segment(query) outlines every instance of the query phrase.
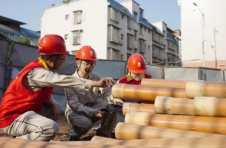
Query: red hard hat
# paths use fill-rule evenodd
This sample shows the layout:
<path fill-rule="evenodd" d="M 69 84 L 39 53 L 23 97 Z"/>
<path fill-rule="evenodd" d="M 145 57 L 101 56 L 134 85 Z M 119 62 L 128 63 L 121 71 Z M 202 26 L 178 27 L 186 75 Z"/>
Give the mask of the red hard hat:
<path fill-rule="evenodd" d="M 145 61 L 142 55 L 138 54 L 139 53 L 135 53 L 131 55 L 128 61 L 128 63 L 127 67 L 129 70 L 130 71 L 133 73 L 142 73 L 146 72 L 146 68 Z"/>
<path fill-rule="evenodd" d="M 65 43 L 64 39 L 60 36 L 58 35 L 52 34 L 50 35 L 46 35 L 41 39 L 39 43 L 38 50 L 37 52 L 41 55 L 45 55 L 62 54 L 69 54 L 69 53 L 66 49 Z"/>
<path fill-rule="evenodd" d="M 90 47 L 92 46 L 83 46 L 77 53 L 76 57 L 75 58 L 76 60 L 80 59 L 85 60 L 89 60 L 96 61 L 97 59 L 96 54 L 93 48 Z"/>

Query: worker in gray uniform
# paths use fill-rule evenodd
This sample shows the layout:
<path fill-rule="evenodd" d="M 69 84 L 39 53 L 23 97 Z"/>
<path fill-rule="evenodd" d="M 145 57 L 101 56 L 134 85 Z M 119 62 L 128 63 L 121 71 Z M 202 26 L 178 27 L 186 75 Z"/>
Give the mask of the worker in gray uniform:
<path fill-rule="evenodd" d="M 123 104 L 122 100 L 117 98 L 113 98 L 111 94 L 111 88 L 109 87 L 102 88 L 98 87 L 92 87 L 86 90 L 82 89 L 65 88 L 65 92 L 67 100 L 67 107 L 65 111 L 65 114 L 67 118 L 69 123 L 71 123 L 73 130 L 69 130 L 74 134 L 71 134 L 70 139 L 71 141 L 76 140 L 80 140 L 81 136 L 87 133 L 91 128 L 94 123 L 101 119 L 102 119 L 101 126 L 99 129 L 97 129 L 96 135 L 106 137 L 111 137 L 112 130 L 115 126 L 116 114 L 114 113 L 106 113 L 101 110 L 109 104 Z M 97 58 L 94 49 L 89 46 L 83 46 L 77 53 L 75 58 L 77 66 L 78 67 L 73 75 L 75 77 L 91 80 L 97 81 L 101 79 L 101 76 L 97 73 L 93 71 Z M 99 102 L 96 101 L 99 95 L 103 100 Z"/>

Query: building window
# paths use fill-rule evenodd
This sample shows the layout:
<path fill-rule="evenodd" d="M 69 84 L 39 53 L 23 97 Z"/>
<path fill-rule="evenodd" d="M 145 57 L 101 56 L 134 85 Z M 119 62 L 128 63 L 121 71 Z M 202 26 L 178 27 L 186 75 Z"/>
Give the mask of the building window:
<path fill-rule="evenodd" d="M 121 56 L 120 57 L 120 52 L 118 50 L 111 48 L 109 48 L 108 51 L 108 59 L 111 60 L 120 60 Z"/>
<path fill-rule="evenodd" d="M 127 17 L 127 27 L 128 29 L 132 29 L 132 25 L 131 18 L 129 17 Z"/>
<path fill-rule="evenodd" d="M 69 14 L 65 15 L 65 20 L 68 20 L 69 19 L 69 15 L 67 15 Z"/>
<path fill-rule="evenodd" d="M 120 44 L 122 44 L 123 39 L 122 41 L 121 39 L 123 36 L 120 37 L 119 29 L 111 25 L 110 27 L 109 25 L 109 41 L 112 42 Z"/>
<path fill-rule="evenodd" d="M 124 17 L 123 14 L 121 14 L 121 18 L 123 21 Z"/>
<path fill-rule="evenodd" d="M 137 48 L 134 48 L 134 53 L 137 53 L 138 49 L 137 51 Z"/>
<path fill-rule="evenodd" d="M 134 40 L 138 41 L 137 40 L 137 32 L 138 31 L 134 30 Z"/>
<path fill-rule="evenodd" d="M 111 6 L 110 9 L 110 19 L 116 22 L 119 22 L 119 12 L 113 8 Z"/>
<path fill-rule="evenodd" d="M 165 32 L 167 31 L 163 30 L 163 35 L 166 36 L 165 34 L 167 33 Z"/>
<path fill-rule="evenodd" d="M 65 34 L 64 37 L 65 40 L 69 39 L 68 38 L 68 34 Z"/>
<path fill-rule="evenodd" d="M 140 53 L 146 53 L 146 47 L 145 40 L 142 39 L 140 40 L 139 41 Z"/>
<path fill-rule="evenodd" d="M 142 36 L 143 32 L 143 30 L 142 32 L 143 28 L 144 27 L 140 26 L 140 33 Z"/>
<path fill-rule="evenodd" d="M 77 31 L 73 31 L 73 45 L 80 45 L 81 43 L 82 34 L 82 30 L 75 30 Z"/>
<path fill-rule="evenodd" d="M 134 22 L 136 22 L 138 21 L 138 15 L 135 11 L 134 14 L 134 19 L 135 17 Z"/>
<path fill-rule="evenodd" d="M 150 51 L 150 46 L 148 46 L 148 50 Z"/>
<path fill-rule="evenodd" d="M 82 12 L 80 9 L 79 11 L 75 11 L 74 14 L 74 24 L 80 24 L 82 21 Z"/>
<path fill-rule="evenodd" d="M 129 49 L 133 49 L 133 38 L 132 40 L 133 36 L 129 34 L 127 34 L 127 48 Z"/>

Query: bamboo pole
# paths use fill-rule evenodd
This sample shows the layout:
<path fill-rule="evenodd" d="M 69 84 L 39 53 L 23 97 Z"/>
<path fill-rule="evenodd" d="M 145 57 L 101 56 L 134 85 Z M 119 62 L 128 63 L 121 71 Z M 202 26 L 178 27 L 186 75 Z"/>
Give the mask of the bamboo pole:
<path fill-rule="evenodd" d="M 142 79 L 141 84 L 142 85 L 154 86 L 163 87 L 173 87 L 182 88 L 186 88 L 186 97 L 189 98 L 193 98 L 196 96 L 205 96 L 221 98 L 226 98 L 226 83 L 224 82 L 207 82 L 200 80 L 196 81 L 192 81 L 174 80 L 156 79 Z M 176 98 L 181 98 L 179 97 L 178 97 Z M 159 96 L 161 96 L 160 94 Z"/>
<path fill-rule="evenodd" d="M 170 96 L 178 98 L 186 98 L 185 89 L 181 88 L 176 88 L 162 87 L 155 87 L 139 85 L 120 84 L 119 84 L 120 83 L 116 84 L 112 87 L 112 93 L 113 97 L 118 98 L 126 98 L 135 99 L 146 100 L 150 100 L 154 101 L 157 96 Z"/>
<path fill-rule="evenodd" d="M 85 146 L 76 146 L 76 147 L 63 144 L 58 143 L 44 142 L 42 141 L 28 140 L 16 138 L 4 137 L 0 137 L 0 148 L 88 148 Z"/>
<path fill-rule="evenodd" d="M 172 87 L 185 88 L 186 86 L 186 82 L 188 81 L 180 80 L 175 80 L 159 79 L 151 79 L 143 78 L 141 81 L 141 85 L 153 86 L 164 87 Z"/>
<path fill-rule="evenodd" d="M 127 115 L 125 114 L 132 111 L 136 111 L 147 112 L 153 114 L 155 114 L 154 105 L 155 104 L 147 104 L 141 103 L 143 104 L 133 103 L 125 103 L 124 101 L 123 108 L 123 115 Z"/>
<path fill-rule="evenodd" d="M 166 97 L 158 96 L 157 98 L 156 96 L 154 107 L 155 105 L 155 112 L 159 114 L 168 114 L 187 115 L 207 116 L 224 117 L 226 117 L 225 106 L 226 108 L 226 99 L 211 97 L 207 97 L 199 96 L 194 98 L 194 100 L 192 99 L 183 99 L 170 97 Z"/>
<path fill-rule="evenodd" d="M 133 146 L 117 145 L 105 145 L 100 143 L 88 142 L 84 141 L 80 142 L 47 142 L 31 140 L 27 140 L 23 139 L 6 137 L 0 137 L 0 148 L 137 148 Z"/>
<path fill-rule="evenodd" d="M 200 96 L 194 98 L 195 114 L 195 115 L 206 116 L 211 116 L 226 117 L 226 110 L 225 112 L 226 104 L 226 99 L 224 98 L 207 97 L 201 97 L 203 96 L 199 97 Z"/>
<path fill-rule="evenodd" d="M 158 114 L 168 114 L 185 115 L 195 115 L 195 111 L 194 100 L 192 99 L 187 99 L 175 98 L 171 97 L 157 96 L 155 100 L 154 109 L 155 107 L 155 112 Z"/>
<path fill-rule="evenodd" d="M 196 81 L 188 81 L 186 84 L 186 96 L 189 98 L 193 98 L 197 96 L 205 96 L 221 98 L 226 98 L 226 83 L 224 82 L 212 82 Z"/>
<path fill-rule="evenodd" d="M 131 112 L 126 114 L 125 118 L 125 122 L 128 123 L 153 126 L 169 128 L 185 130 L 196 131 L 211 133 L 220 134 L 226 134 L 226 118 L 220 117 L 210 117 L 196 116 L 192 116 L 172 115 L 152 114 L 145 112 Z"/>
<path fill-rule="evenodd" d="M 158 147 L 177 148 L 221 148 L 225 147 L 226 143 L 226 136 L 218 137 L 204 137 L 188 138 L 184 138 L 166 139 L 145 139 L 127 140 L 107 140 L 107 138 L 97 137 L 96 136 L 91 140 L 97 143 L 100 143 L 108 145 L 120 145 L 135 146 L 150 147 L 150 146 L 154 147 Z M 102 140 L 103 138 L 103 142 Z"/>
<path fill-rule="evenodd" d="M 159 127 L 151 126 L 139 125 L 126 123 L 120 122 L 116 125 L 115 134 L 117 139 L 122 140 L 141 139 L 152 139 L 171 138 L 185 138 L 204 137 L 208 137 L 225 136 L 223 135 L 217 134 L 213 134 L 202 132 L 189 131 L 174 129 Z"/>

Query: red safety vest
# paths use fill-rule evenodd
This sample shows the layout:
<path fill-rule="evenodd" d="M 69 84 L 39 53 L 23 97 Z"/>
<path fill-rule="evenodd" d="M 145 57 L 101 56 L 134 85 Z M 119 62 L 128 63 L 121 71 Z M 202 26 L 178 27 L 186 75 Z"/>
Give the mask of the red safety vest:
<path fill-rule="evenodd" d="M 141 83 L 141 79 L 140 81 L 130 80 L 128 82 L 127 78 L 127 75 L 123 77 L 118 80 L 119 83 L 131 84 L 136 85 L 140 85 Z M 149 78 L 149 80 L 152 76 L 148 74 L 144 74 L 144 78 Z"/>
<path fill-rule="evenodd" d="M 41 112 L 41 105 L 48 100 L 49 100 L 52 93 L 53 88 L 51 87 L 45 87 L 38 91 L 33 91 L 26 88 L 22 85 L 22 80 L 26 74 L 32 70 L 33 69 L 39 67 L 43 67 L 39 60 L 34 60 L 36 61 L 31 62 L 26 66 L 22 69 L 22 70 L 13 80 L 8 87 L 2 98 L 2 100 L 0 106 L 0 128 L 3 128 L 8 126 L 19 116 L 28 111 L 33 111 L 37 113 Z"/>

